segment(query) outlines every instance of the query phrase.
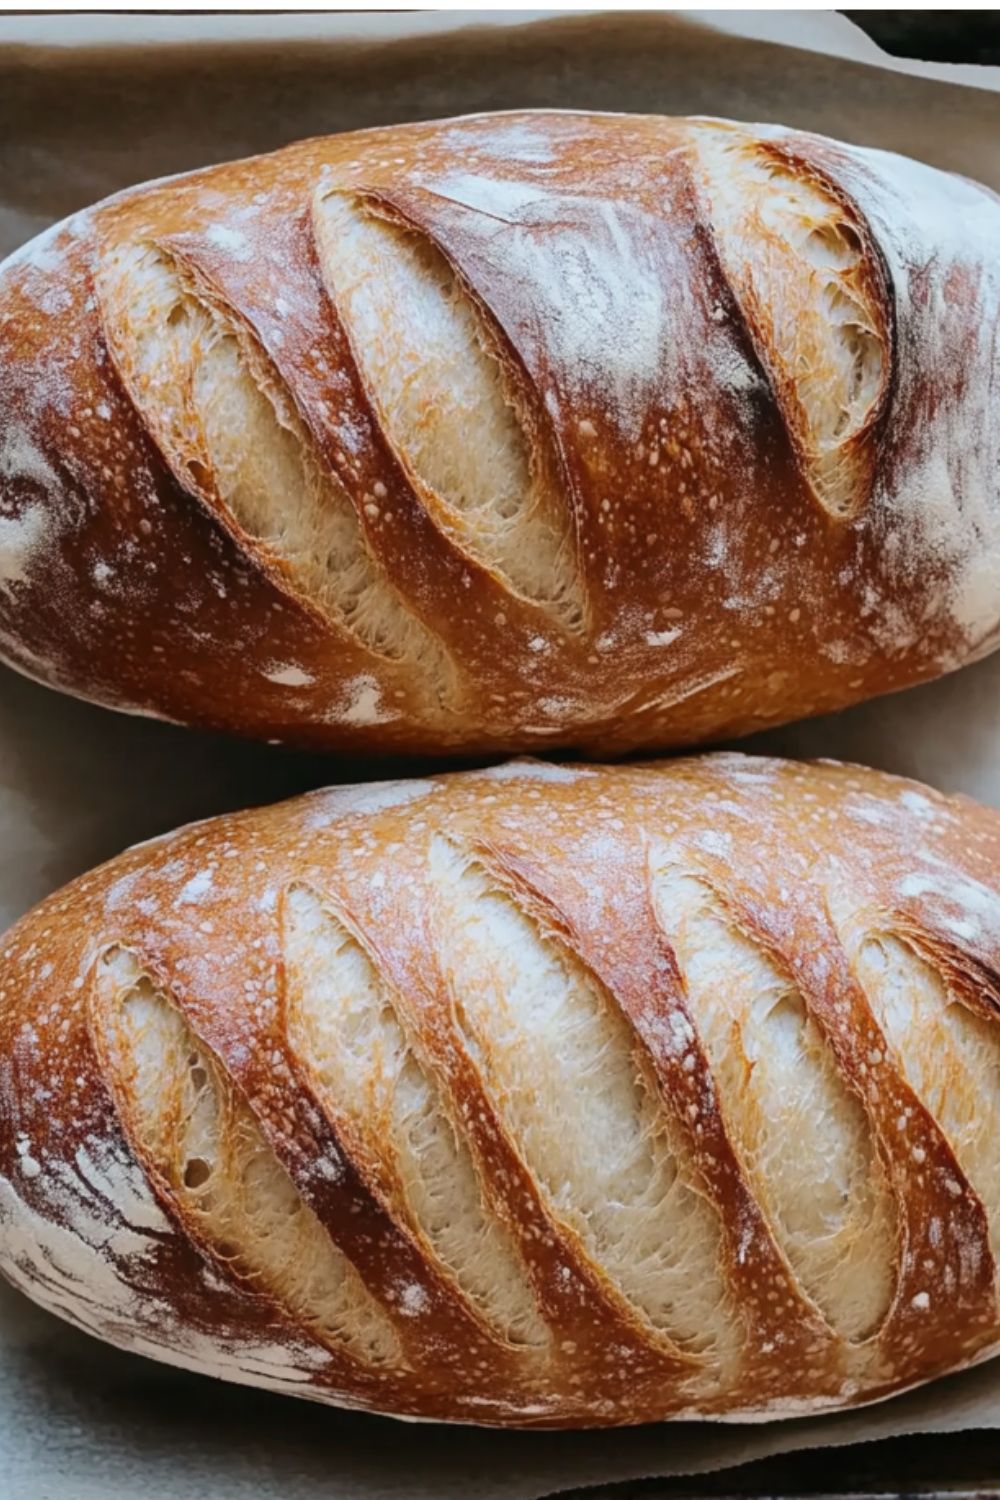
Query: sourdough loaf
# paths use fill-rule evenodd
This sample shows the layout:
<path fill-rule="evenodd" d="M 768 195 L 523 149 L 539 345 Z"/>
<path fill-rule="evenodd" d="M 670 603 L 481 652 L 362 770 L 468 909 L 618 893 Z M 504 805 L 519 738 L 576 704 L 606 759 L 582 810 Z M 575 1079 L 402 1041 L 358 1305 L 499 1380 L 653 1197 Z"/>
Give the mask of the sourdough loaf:
<path fill-rule="evenodd" d="M 832 764 L 801 765 L 727 755 L 657 767 L 571 769 L 524 761 L 481 772 L 320 792 L 274 808 L 216 819 L 129 852 L 44 903 L 9 933 L 0 958 L 0 1265 L 14 1284 L 61 1316 L 112 1342 L 183 1366 L 322 1400 L 405 1415 L 523 1426 L 604 1425 L 688 1415 L 773 1416 L 864 1403 L 986 1356 L 1000 1343 L 995 1262 L 1000 1244 L 1000 814 L 881 774 Z"/>
<path fill-rule="evenodd" d="M 396 127 L 314 141 L 122 193 L 34 240 L 0 270 L 0 655 L 38 679 L 115 707 L 312 746 L 424 751 L 580 746 L 603 751 L 694 742 L 841 706 L 948 670 L 994 646 L 1000 613 L 998 350 L 1000 201 L 984 187 L 900 158 L 778 128 L 648 117 L 529 112 Z"/>

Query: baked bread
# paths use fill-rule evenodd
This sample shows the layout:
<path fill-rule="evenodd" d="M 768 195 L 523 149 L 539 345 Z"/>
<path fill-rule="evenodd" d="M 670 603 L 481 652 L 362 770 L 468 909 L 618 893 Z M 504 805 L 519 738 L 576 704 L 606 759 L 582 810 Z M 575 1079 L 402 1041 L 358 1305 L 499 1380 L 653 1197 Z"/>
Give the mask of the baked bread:
<path fill-rule="evenodd" d="M 60 1315 L 114 1343 L 188 1367 L 309 1397 L 402 1415 L 528 1426 L 606 1425 L 687 1415 L 774 1416 L 863 1403 L 985 1357 L 1000 1345 L 995 1265 L 1000 1241 L 1000 814 L 867 769 L 721 756 L 650 767 L 571 769 L 530 761 L 435 779 L 343 788 L 194 826 L 127 853 L 48 900 L 11 931 L 0 962 L 0 1264 L 14 1284 Z"/>
<path fill-rule="evenodd" d="M 993 647 L 1000 618 L 1000 258 L 1000 199 L 983 187 L 900 158 L 778 128 L 647 117 L 528 112 L 396 127 L 314 141 L 122 193 L 32 242 L 0 271 L 0 654 L 41 681 L 116 707 L 303 745 L 427 753 L 577 746 L 600 752 L 695 742 L 830 709 L 938 674 Z"/>

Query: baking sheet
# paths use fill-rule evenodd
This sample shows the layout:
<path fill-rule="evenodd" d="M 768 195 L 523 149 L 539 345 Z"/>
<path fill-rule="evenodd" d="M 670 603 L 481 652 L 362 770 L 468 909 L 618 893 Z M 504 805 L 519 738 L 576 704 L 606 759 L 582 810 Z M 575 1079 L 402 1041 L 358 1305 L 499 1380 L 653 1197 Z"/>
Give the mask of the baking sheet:
<path fill-rule="evenodd" d="M 792 124 L 910 153 L 1000 185 L 1000 70 L 932 69 L 926 77 L 882 60 L 871 42 L 833 13 L 731 14 L 490 15 L 463 31 L 461 16 L 271 16 L 213 17 L 0 17 L 0 254 L 71 210 L 132 182 L 342 128 L 484 109 L 549 106 L 706 113 Z M 63 1326 L 0 1284 L 0 1493 L 12 1500 L 167 1500 L 194 1493 L 216 1500 L 377 1500 L 391 1496 L 526 1500 L 572 1486 L 719 1467 L 784 1450 L 920 1431 L 1000 1426 L 1000 1361 L 864 1412 L 757 1427 L 675 1424 L 617 1433 L 538 1435 L 405 1426 L 210 1382 L 110 1350 Z M 85 867 L 183 821 L 357 775 L 348 764 L 232 742 L 114 715 L 52 694 L 0 668 L 0 926 Z M 760 738 L 759 749 L 860 759 L 1000 804 L 1000 655 L 944 682 Z"/>

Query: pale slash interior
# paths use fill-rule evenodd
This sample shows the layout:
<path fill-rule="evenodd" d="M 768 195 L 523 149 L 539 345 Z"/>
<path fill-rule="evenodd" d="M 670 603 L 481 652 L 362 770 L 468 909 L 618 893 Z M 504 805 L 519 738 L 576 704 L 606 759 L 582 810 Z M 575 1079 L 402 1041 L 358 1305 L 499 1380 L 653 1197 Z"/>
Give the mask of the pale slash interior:
<path fill-rule="evenodd" d="M 452 1001 L 455 1037 L 478 1076 L 485 1104 L 534 1179 L 554 1236 L 652 1342 L 685 1349 L 719 1377 L 737 1361 L 746 1332 L 728 1291 L 719 1218 L 692 1163 L 686 1137 L 663 1103 L 651 1065 L 612 996 L 481 860 L 446 837 L 433 835 L 427 848 L 434 949 Z M 704 876 L 655 847 L 650 861 L 655 911 L 675 956 L 694 1027 L 712 1070 L 723 1120 L 744 1174 L 802 1293 L 849 1344 L 862 1345 L 883 1323 L 894 1293 L 897 1230 L 891 1194 L 861 1107 L 792 980 L 733 919 Z M 282 927 L 288 1044 L 342 1145 L 368 1177 L 383 1204 L 492 1335 L 529 1363 L 550 1358 L 552 1339 L 518 1234 L 413 1019 L 356 930 L 313 887 L 295 884 L 284 894 Z M 318 1341 L 372 1367 L 404 1365 L 394 1321 L 413 1307 L 382 1307 L 300 1197 L 247 1104 L 174 1003 L 151 983 L 132 954 L 115 949 L 102 964 L 103 1018 L 116 1096 L 137 1154 L 193 1235 L 222 1266 L 263 1292 Z M 876 1017 L 918 1097 L 936 1114 L 972 1184 L 990 1210 L 994 1249 L 1000 1234 L 1000 1174 L 995 1153 L 997 1043 L 993 1025 L 964 1008 L 925 962 L 894 936 L 874 934 L 852 945 L 853 961 Z"/>

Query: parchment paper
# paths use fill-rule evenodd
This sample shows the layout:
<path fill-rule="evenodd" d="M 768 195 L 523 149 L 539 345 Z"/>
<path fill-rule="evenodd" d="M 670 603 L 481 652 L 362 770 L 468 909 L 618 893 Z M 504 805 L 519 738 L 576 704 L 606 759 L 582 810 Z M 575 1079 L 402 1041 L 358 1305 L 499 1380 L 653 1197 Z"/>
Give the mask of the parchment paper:
<path fill-rule="evenodd" d="M 793 124 L 904 152 L 1000 184 L 1000 69 L 907 68 L 889 61 L 845 20 L 830 13 L 530 16 L 492 13 L 465 31 L 462 16 L 0 17 L 0 254 L 54 220 L 120 186 L 318 133 L 464 111 L 545 105 L 716 114 Z M 683 1424 L 604 1434 L 526 1435 L 396 1424 L 211 1382 L 112 1351 L 67 1328 L 0 1285 L 0 1493 L 12 1500 L 169 1500 L 193 1494 L 212 1500 L 377 1500 L 391 1496 L 526 1500 L 571 1486 L 713 1468 L 791 1449 L 921 1431 L 1000 1426 L 1000 1361 L 865 1411 L 831 1418 L 747 1427 Z M 132 843 L 190 819 L 364 774 L 367 768 L 235 743 L 108 713 L 49 693 L 0 668 L 0 927 L 68 878 Z M 862 759 L 1000 804 L 1000 655 L 944 682 L 761 738 L 760 749 Z"/>

